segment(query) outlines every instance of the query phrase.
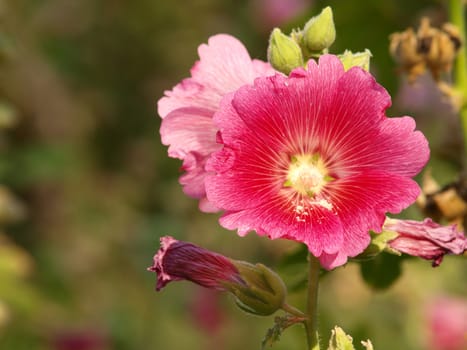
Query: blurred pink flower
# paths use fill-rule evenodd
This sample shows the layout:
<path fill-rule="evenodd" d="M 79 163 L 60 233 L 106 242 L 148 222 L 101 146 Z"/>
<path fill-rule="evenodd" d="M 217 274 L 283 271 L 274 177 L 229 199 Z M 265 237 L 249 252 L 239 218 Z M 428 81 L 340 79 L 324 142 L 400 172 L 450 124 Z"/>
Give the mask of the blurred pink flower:
<path fill-rule="evenodd" d="M 158 114 L 163 118 L 160 131 L 163 144 L 169 146 L 168 152 L 169 156 L 183 160 L 182 168 L 186 173 L 180 177 L 180 181 L 186 194 L 191 197 L 200 199 L 200 210 L 207 212 L 218 211 L 206 199 L 204 180 L 206 174 L 205 163 L 210 154 L 221 147 L 216 142 L 217 128 L 213 125 L 212 116 L 218 110 L 221 99 L 226 94 L 233 91 L 246 84 L 252 83 L 256 77 L 274 74 L 274 70 L 268 63 L 258 60 L 252 60 L 242 43 L 233 37 L 225 34 L 220 34 L 211 37 L 207 44 L 202 44 L 198 49 L 200 58 L 191 69 L 191 77 L 183 80 L 170 91 L 166 91 L 164 96 L 158 102 Z"/>
<path fill-rule="evenodd" d="M 445 254 L 462 254 L 467 248 L 467 240 L 463 233 L 457 230 L 456 225 L 442 226 L 434 222 L 427 217 L 423 222 L 409 220 L 387 219 L 384 225 L 384 230 L 394 231 L 399 234 L 396 238 L 388 242 L 389 247 L 396 251 L 429 260 L 433 260 L 432 265 L 434 267 L 438 266 L 442 261 Z"/>
<path fill-rule="evenodd" d="M 218 333 L 225 321 L 225 315 L 219 301 L 220 294 L 211 289 L 201 288 L 193 296 L 190 306 L 191 315 L 196 326 L 197 326 L 207 334 L 211 336 Z"/>
<path fill-rule="evenodd" d="M 280 26 L 286 22 L 289 21 L 302 14 L 311 6 L 312 0 L 253 0 L 252 6 L 253 4 L 254 20 L 255 24 L 259 25 L 266 30 L 270 31 L 274 27 Z"/>
<path fill-rule="evenodd" d="M 204 337 L 206 344 L 203 348 L 207 350 L 211 349 L 216 350 L 225 348 L 225 342 L 221 330 L 226 324 L 226 314 L 220 302 L 220 293 L 211 289 L 201 288 L 193 294 L 193 298 L 190 304 L 190 311 L 194 325 L 204 333 Z"/>
<path fill-rule="evenodd" d="M 427 342 L 428 349 L 433 350 L 463 350 L 467 349 L 467 300 L 459 298 L 445 297 L 440 297 L 432 301 L 432 302 L 427 308 L 427 319 L 429 332 Z"/>
<path fill-rule="evenodd" d="M 66 330 L 54 335 L 52 342 L 52 349 L 57 350 L 101 350 L 108 349 L 110 343 L 105 336 L 93 330 Z"/>
<path fill-rule="evenodd" d="M 157 283 L 156 290 L 159 291 L 167 284 L 172 281 L 183 280 L 188 280 L 204 287 L 226 292 L 226 283 L 230 283 L 245 284 L 239 274 L 238 270 L 229 259 L 219 254 L 210 251 L 187 242 L 179 241 L 169 236 L 161 237 L 161 247 L 154 257 L 154 264 L 147 269 L 157 273 Z"/>
<path fill-rule="evenodd" d="M 410 178 L 418 173 L 428 160 L 429 154 L 428 144 L 422 133 L 414 131 L 415 123 L 411 117 L 387 118 L 384 113 L 391 103 L 390 97 L 369 73 L 359 68 L 353 68 L 345 72 L 339 59 L 332 55 L 323 55 L 317 64 L 310 60 L 307 70 L 300 68 L 293 71 L 289 77 L 279 75 L 255 80 L 254 86 L 245 86 L 224 98 L 214 120 L 220 130 L 219 140 L 223 145 L 223 149 L 213 154 L 207 163 L 207 170 L 214 172 L 206 177 L 207 198 L 217 207 L 226 211 L 219 221 L 225 228 L 237 230 L 241 236 L 252 230 L 271 239 L 284 238 L 305 243 L 312 254 L 320 259 L 322 265 L 329 269 L 344 264 L 348 258 L 361 253 L 370 242 L 369 230 L 380 232 L 387 212 L 396 213 L 413 203 L 420 191 L 418 185 Z"/>

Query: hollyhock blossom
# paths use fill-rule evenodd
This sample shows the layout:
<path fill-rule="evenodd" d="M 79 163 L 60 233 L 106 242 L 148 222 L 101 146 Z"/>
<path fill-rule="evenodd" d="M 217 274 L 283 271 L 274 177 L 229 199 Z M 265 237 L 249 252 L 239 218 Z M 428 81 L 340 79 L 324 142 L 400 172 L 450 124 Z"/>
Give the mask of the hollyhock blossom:
<path fill-rule="evenodd" d="M 410 220 L 387 219 L 384 225 L 385 230 L 397 232 L 398 236 L 394 239 L 388 242 L 388 246 L 393 250 L 432 261 L 433 268 L 439 265 L 442 261 L 445 254 L 462 254 L 467 248 L 467 240 L 462 232 L 458 231 L 456 225 L 442 226 L 427 218 L 422 222 Z"/>
<path fill-rule="evenodd" d="M 207 212 L 218 210 L 206 201 L 204 182 L 206 173 L 204 168 L 207 159 L 211 153 L 220 148 L 215 137 L 217 130 L 212 121 L 213 114 L 218 110 L 221 99 L 224 95 L 237 89 L 243 85 L 250 83 L 258 76 L 271 75 L 275 72 L 268 63 L 258 60 L 252 60 L 242 43 L 233 37 L 225 34 L 220 34 L 211 37 L 206 44 L 199 46 L 198 51 L 200 58 L 191 69 L 191 77 L 183 80 L 170 91 L 166 91 L 164 96 L 158 102 L 158 114 L 163 118 L 160 131 L 163 144 L 169 146 L 168 152 L 169 156 L 183 160 L 182 168 L 186 173 L 179 178 L 185 193 L 191 197 L 200 199 L 200 209 Z"/>
<path fill-rule="evenodd" d="M 322 265 L 329 269 L 345 263 L 347 259 L 361 253 L 370 242 L 369 230 L 380 232 L 386 212 L 397 213 L 415 201 L 420 191 L 418 185 L 410 178 L 418 173 L 428 160 L 429 152 L 427 141 L 420 131 L 414 131 L 415 123 L 411 117 L 387 118 L 384 113 L 392 101 L 384 88 L 377 84 L 372 76 L 361 68 L 355 67 L 345 72 L 341 62 L 334 55 L 322 55 L 318 64 L 311 60 L 306 70 L 299 67 L 287 77 L 280 75 L 256 79 L 253 86 L 245 86 L 224 98 L 214 120 L 220 131 L 218 139 L 224 147 L 212 155 L 206 168 L 214 173 L 206 177 L 206 188 L 209 201 L 226 212 L 219 221 L 227 229 L 237 229 L 241 236 L 252 230 L 271 239 L 284 238 L 305 243 L 313 255 L 319 258 Z"/>

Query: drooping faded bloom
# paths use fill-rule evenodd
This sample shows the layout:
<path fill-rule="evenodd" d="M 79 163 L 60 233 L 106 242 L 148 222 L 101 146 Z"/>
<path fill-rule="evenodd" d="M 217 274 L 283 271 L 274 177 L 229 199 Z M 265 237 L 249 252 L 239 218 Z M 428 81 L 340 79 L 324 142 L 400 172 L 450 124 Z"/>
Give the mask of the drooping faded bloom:
<path fill-rule="evenodd" d="M 255 265 L 242 261 L 230 259 L 222 255 L 205 249 L 188 242 L 179 241 L 169 236 L 161 237 L 161 247 L 154 257 L 154 264 L 147 269 L 157 273 L 157 280 L 156 291 L 160 290 L 171 281 L 187 280 L 207 288 L 220 291 L 227 291 L 233 294 L 239 307 L 248 312 L 259 315 L 270 315 L 283 306 L 285 300 L 286 288 L 281 278 L 274 272 L 262 264 Z"/>
<path fill-rule="evenodd" d="M 206 188 L 209 201 L 226 212 L 219 220 L 224 227 L 237 230 L 241 236 L 253 230 L 272 239 L 283 238 L 305 243 L 313 255 L 319 258 L 323 267 L 332 268 L 340 265 L 363 251 L 370 241 L 369 230 L 380 232 L 387 212 L 396 213 L 413 203 L 420 191 L 418 185 L 411 178 L 418 173 L 428 160 L 429 152 L 427 141 L 421 132 L 414 131 L 415 123 L 411 117 L 387 118 L 385 112 L 392 102 L 385 89 L 376 83 L 373 77 L 361 68 L 355 67 L 346 72 L 338 58 L 332 55 L 322 55 L 317 65 L 314 61 L 309 61 L 307 70 L 299 68 L 293 71 L 289 77 L 279 75 L 256 79 L 253 86 L 245 86 L 224 98 L 214 120 L 220 130 L 219 140 L 224 147 L 210 157 L 207 168 L 214 173 L 206 178 Z"/>
<path fill-rule="evenodd" d="M 439 266 L 445 254 L 462 254 L 467 248 L 467 240 L 462 232 L 457 230 L 456 225 L 444 226 L 438 224 L 427 218 L 422 222 L 410 220 L 387 219 L 383 229 L 396 232 L 398 236 L 387 243 L 392 250 L 432 261 L 432 267 Z"/>
<path fill-rule="evenodd" d="M 221 147 L 215 142 L 217 129 L 212 122 L 212 115 L 218 110 L 221 99 L 226 94 L 233 91 L 246 84 L 252 83 L 257 76 L 274 75 L 274 71 L 268 63 L 258 60 L 252 60 L 242 43 L 233 37 L 225 34 L 220 34 L 211 37 L 207 44 L 202 44 L 198 49 L 200 60 L 191 68 L 191 77 L 183 80 L 170 91 L 166 91 L 164 96 L 158 102 L 158 114 L 163 118 L 160 131 L 163 144 L 169 146 L 168 152 L 169 156 L 183 160 L 182 168 L 186 173 L 179 178 L 185 193 L 191 197 L 200 199 L 200 209 L 207 212 L 218 210 L 207 202 L 204 185 L 205 171 L 205 163 L 210 154 Z"/>

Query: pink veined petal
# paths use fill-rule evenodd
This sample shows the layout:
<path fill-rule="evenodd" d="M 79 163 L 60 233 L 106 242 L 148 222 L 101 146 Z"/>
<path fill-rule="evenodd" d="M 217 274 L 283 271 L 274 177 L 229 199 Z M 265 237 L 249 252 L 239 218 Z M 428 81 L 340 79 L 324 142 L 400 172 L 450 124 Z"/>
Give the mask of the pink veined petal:
<path fill-rule="evenodd" d="M 205 170 L 206 157 L 198 154 L 193 151 L 185 156 L 182 168 L 185 172 L 179 179 L 180 184 L 183 186 L 183 192 L 189 196 L 195 198 L 204 199 L 206 195 L 204 182 L 207 174 Z"/>
<path fill-rule="evenodd" d="M 162 120 L 160 131 L 162 143 L 169 146 L 168 152 L 171 157 L 182 159 L 191 152 L 195 152 L 203 156 L 207 156 L 221 147 L 216 142 L 216 137 L 217 129 L 213 124 L 211 119 L 212 111 L 202 108 L 188 107 L 177 109 L 170 113 L 166 118 Z"/>
<path fill-rule="evenodd" d="M 205 194 L 204 181 L 207 174 L 205 168 L 206 162 L 210 155 L 221 147 L 216 142 L 216 135 L 217 129 L 213 123 L 212 118 L 219 106 L 223 96 L 245 84 L 252 83 L 257 76 L 276 73 L 268 63 L 257 60 L 252 61 L 245 47 L 235 38 L 224 34 L 220 34 L 210 38 L 207 44 L 200 45 L 198 50 L 200 59 L 192 68 L 190 78 L 185 79 L 170 91 L 166 91 L 164 96 L 158 102 L 158 112 L 163 119 L 160 132 L 163 144 L 169 146 L 169 156 L 184 160 L 182 169 L 187 172 L 179 179 L 186 194 L 192 197 L 200 199 L 200 210 L 207 212 L 217 211 L 217 207 L 208 201 Z"/>
<path fill-rule="evenodd" d="M 194 198 L 206 198 L 204 181 L 206 175 L 205 166 L 207 159 L 211 153 L 220 148 L 220 145 L 215 142 L 215 136 L 217 131 L 212 122 L 210 115 L 210 111 L 202 108 L 182 108 L 172 111 L 162 122 L 160 131 L 163 144 L 169 145 L 168 153 L 172 157 L 184 160 L 182 169 L 187 172 L 180 179 L 184 192 L 188 195 Z M 207 209 L 207 205 L 203 206 Z"/>
<path fill-rule="evenodd" d="M 208 107 L 213 111 L 216 105 L 217 100 L 212 101 L 203 96 L 205 92 L 205 87 L 194 79 L 192 78 L 185 78 L 170 91 L 165 91 L 165 95 L 157 102 L 158 112 L 161 118 L 165 118 L 170 112 L 178 108 L 193 107 L 205 108 Z"/>
<path fill-rule="evenodd" d="M 209 109 L 213 112 L 218 108 L 221 98 L 227 93 L 234 91 L 241 86 L 253 82 L 254 78 L 261 75 L 271 75 L 275 72 L 269 64 L 258 60 L 252 61 L 246 49 L 240 41 L 230 35 L 219 34 L 209 38 L 208 44 L 202 44 L 198 49 L 200 59 L 191 70 L 192 77 L 184 80 L 171 91 L 165 91 L 166 96 L 158 101 L 158 113 L 163 118 L 176 108 L 191 107 L 201 107 Z"/>
<path fill-rule="evenodd" d="M 260 67 L 260 63 L 253 63 L 246 49 L 240 41 L 229 35 L 223 34 L 219 34 L 209 38 L 208 45 L 202 44 L 198 50 L 200 58 L 200 64 L 195 67 L 192 71 L 192 75 L 206 86 L 210 87 L 214 91 L 219 94 L 220 98 L 227 93 L 235 90 L 246 83 L 252 83 L 255 77 L 259 76 L 254 68 L 258 70 L 260 74 L 274 74 L 274 69 L 266 69 L 267 65 Z"/>

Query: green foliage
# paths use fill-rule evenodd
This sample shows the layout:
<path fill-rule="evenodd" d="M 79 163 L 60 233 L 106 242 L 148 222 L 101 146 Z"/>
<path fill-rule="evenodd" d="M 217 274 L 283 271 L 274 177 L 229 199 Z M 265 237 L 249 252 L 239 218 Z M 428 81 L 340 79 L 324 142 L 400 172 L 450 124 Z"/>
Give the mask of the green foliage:
<path fill-rule="evenodd" d="M 400 276 L 402 272 L 401 266 L 402 260 L 399 256 L 384 253 L 379 255 L 372 260 L 365 261 L 360 264 L 361 274 L 364 279 L 368 284 L 368 285 L 377 290 L 389 288 Z"/>

